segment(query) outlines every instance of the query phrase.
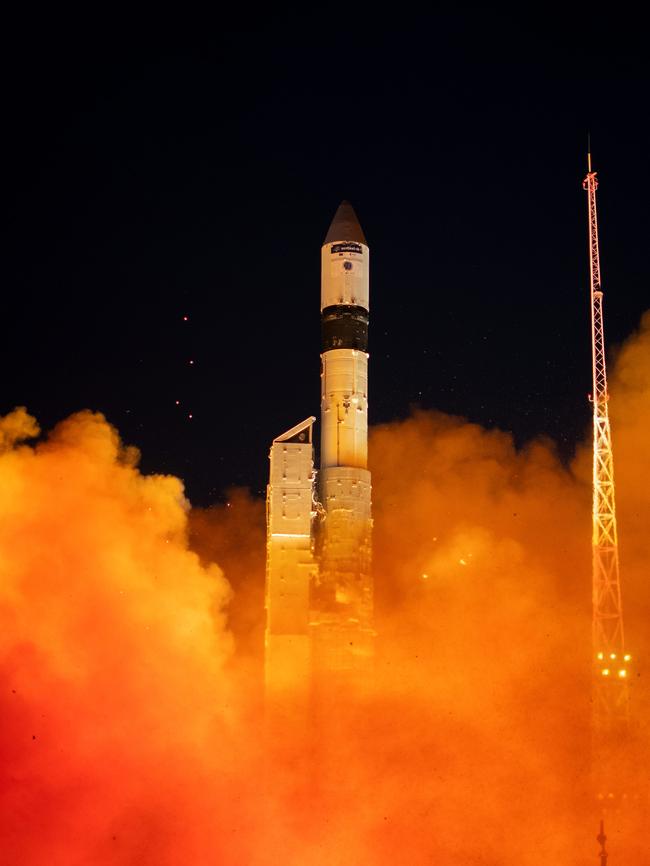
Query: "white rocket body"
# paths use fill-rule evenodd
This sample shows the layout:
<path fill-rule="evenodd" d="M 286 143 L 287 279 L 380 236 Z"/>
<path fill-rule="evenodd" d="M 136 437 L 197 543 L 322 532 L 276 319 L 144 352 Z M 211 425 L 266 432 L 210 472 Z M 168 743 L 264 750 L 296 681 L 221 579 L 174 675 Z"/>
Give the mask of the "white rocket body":
<path fill-rule="evenodd" d="M 321 250 L 321 313 L 322 319 L 320 500 L 324 509 L 319 542 L 319 585 L 312 614 L 314 671 L 317 682 L 329 680 L 335 688 L 344 680 L 361 689 L 369 676 L 369 663 L 372 657 L 372 586 L 370 574 L 371 538 L 371 477 L 367 468 L 368 404 L 369 249 L 351 206 L 344 202 L 338 209 Z"/>
<path fill-rule="evenodd" d="M 343 342 L 343 337 L 335 334 L 328 342 L 333 345 L 322 353 L 321 392 L 321 478 L 324 470 L 334 466 L 348 466 L 366 469 L 367 464 L 368 390 L 368 352 L 351 347 L 337 348 L 338 341 Z M 356 308 L 369 312 L 369 249 L 365 244 L 354 242 L 332 242 L 323 244 L 321 252 L 321 314 L 326 321 L 326 311 Z"/>

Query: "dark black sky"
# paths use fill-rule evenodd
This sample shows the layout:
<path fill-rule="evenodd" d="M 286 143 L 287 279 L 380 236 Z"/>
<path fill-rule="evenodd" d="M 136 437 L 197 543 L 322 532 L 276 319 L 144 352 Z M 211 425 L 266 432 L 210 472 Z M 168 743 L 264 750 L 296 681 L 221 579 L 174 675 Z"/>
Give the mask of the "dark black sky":
<path fill-rule="evenodd" d="M 371 422 L 404 417 L 415 404 L 513 431 L 519 443 L 541 433 L 555 438 L 567 456 L 589 424 L 590 359 L 584 142 L 589 128 L 600 181 L 599 200 L 606 328 L 610 346 L 627 338 L 649 306 L 645 164 L 648 152 L 648 65 L 632 21 L 626 31 L 509 18 L 469 12 L 418 19 L 409 30 L 369 29 L 353 16 L 326 31 L 314 25 L 230 32 L 200 21 L 136 27 L 127 22 L 17 23 L 8 36 L 3 113 L 9 153 L 4 162 L 9 222 L 5 275 L 0 412 L 25 404 L 46 429 L 71 412 L 86 407 L 103 412 L 127 441 L 142 448 L 144 470 L 178 474 L 194 503 L 209 503 L 232 483 L 264 489 L 270 439 L 309 414 L 319 415 L 319 246 L 340 199 L 352 200 L 371 246 Z"/>

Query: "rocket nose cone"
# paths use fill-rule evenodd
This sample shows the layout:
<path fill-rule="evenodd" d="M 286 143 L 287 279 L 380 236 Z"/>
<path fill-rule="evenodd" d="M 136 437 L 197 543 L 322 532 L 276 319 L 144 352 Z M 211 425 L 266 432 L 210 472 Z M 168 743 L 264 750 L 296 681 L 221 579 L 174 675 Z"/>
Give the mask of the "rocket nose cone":
<path fill-rule="evenodd" d="M 353 208 L 349 202 L 345 200 L 339 205 L 328 231 L 323 244 L 327 244 L 336 242 L 351 241 L 367 245 L 366 239 Z"/>

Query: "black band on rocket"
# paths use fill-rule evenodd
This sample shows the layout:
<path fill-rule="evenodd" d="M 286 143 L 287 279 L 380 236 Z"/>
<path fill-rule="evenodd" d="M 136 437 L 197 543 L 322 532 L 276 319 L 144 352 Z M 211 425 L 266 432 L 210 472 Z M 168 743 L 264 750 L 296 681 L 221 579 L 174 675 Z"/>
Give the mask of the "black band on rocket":
<path fill-rule="evenodd" d="M 362 307 L 354 305 L 333 305 L 325 308 L 322 312 L 321 320 L 322 324 L 322 351 L 327 351 L 333 349 L 356 349 L 367 353 L 368 341 L 368 332 L 369 312 Z"/>

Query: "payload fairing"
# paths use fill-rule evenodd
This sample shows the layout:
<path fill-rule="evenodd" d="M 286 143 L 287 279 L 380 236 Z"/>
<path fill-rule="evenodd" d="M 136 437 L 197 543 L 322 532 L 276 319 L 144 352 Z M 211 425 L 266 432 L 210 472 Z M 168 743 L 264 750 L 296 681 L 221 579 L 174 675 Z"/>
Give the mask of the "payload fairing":
<path fill-rule="evenodd" d="M 270 451 L 270 478 L 267 495 L 267 541 L 265 675 L 267 698 L 305 702 L 327 691 L 365 690 L 370 683 L 373 652 L 373 609 L 371 572 L 371 480 L 367 465 L 368 386 L 369 247 L 350 203 L 343 201 L 336 212 L 321 250 L 321 318 L 322 322 L 320 471 L 318 481 L 314 470 L 312 437 L 313 415 L 274 440 Z"/>

